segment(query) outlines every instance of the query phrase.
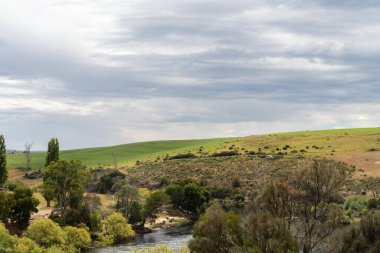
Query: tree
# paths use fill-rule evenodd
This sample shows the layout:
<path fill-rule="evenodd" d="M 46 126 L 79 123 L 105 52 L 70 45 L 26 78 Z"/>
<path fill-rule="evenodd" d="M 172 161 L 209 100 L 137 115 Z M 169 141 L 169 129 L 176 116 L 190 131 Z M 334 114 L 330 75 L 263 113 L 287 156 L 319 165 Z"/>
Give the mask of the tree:
<path fill-rule="evenodd" d="M 49 166 L 52 162 L 57 162 L 59 159 L 59 143 L 57 138 L 53 138 L 49 141 L 48 146 L 48 148 L 46 158 L 45 167 Z M 51 203 L 51 201 L 54 197 L 54 189 L 47 184 L 45 184 L 45 187 L 42 187 L 42 194 L 44 197 L 47 203 L 47 207 L 50 207 Z M 46 173 L 43 178 L 43 181 L 46 181 Z"/>
<path fill-rule="evenodd" d="M 11 206 L 13 199 L 12 195 L 9 193 L 5 191 L 0 191 L 0 221 L 3 221 L 5 224 L 8 220 L 8 219 L 11 215 Z"/>
<path fill-rule="evenodd" d="M 342 218 L 342 209 L 333 204 L 333 200 L 337 198 L 339 190 L 344 186 L 351 174 L 346 165 L 342 163 L 330 161 L 323 159 L 314 159 L 303 169 L 295 176 L 294 184 L 297 190 L 295 213 L 298 219 L 295 223 L 299 240 L 301 244 L 304 253 L 313 252 L 314 249 L 325 242 L 333 233 L 337 228 Z"/>
<path fill-rule="evenodd" d="M 53 138 L 49 141 L 48 146 L 48 148 L 46 158 L 45 167 L 49 166 L 52 162 L 57 162 L 59 159 L 59 143 L 57 138 Z"/>
<path fill-rule="evenodd" d="M 296 242 L 287 226 L 287 224 L 285 220 L 281 218 L 277 218 L 272 216 L 268 214 L 259 214 L 251 213 L 245 225 L 244 233 L 244 237 L 249 249 L 253 250 L 253 252 L 268 253 L 279 253 L 296 252 Z"/>
<path fill-rule="evenodd" d="M 264 210 L 268 211 L 272 216 L 277 217 L 286 218 L 288 222 L 288 229 L 290 229 L 292 218 L 294 211 L 296 203 L 296 195 L 297 193 L 295 188 L 291 186 L 293 182 L 289 179 L 281 180 L 275 182 L 271 181 L 267 183 L 260 197 L 258 202 L 260 203 Z"/>
<path fill-rule="evenodd" d="M 52 189 L 54 193 L 58 203 L 58 207 L 60 211 L 61 217 L 61 224 L 64 225 L 66 224 L 67 213 L 70 207 L 73 207 L 78 204 L 82 200 L 85 189 L 86 182 L 88 178 L 88 173 L 80 161 L 72 161 L 59 160 L 45 168 L 46 179 L 43 183 L 43 188 L 47 188 Z"/>
<path fill-rule="evenodd" d="M 240 248 L 242 243 L 241 238 L 242 233 L 241 228 L 241 221 L 238 215 L 231 213 L 227 213 L 224 211 L 219 203 L 215 202 L 206 210 L 205 214 L 201 216 L 199 220 L 194 227 L 193 234 L 193 238 L 189 243 L 190 252 L 205 253 L 211 252 L 220 253 L 224 253 L 233 252 Z M 237 252 L 245 252 L 241 250 Z"/>
<path fill-rule="evenodd" d="M 165 191 L 170 197 L 174 208 L 179 208 L 183 204 L 184 198 L 183 187 L 177 184 L 172 184 L 168 186 L 167 186 L 165 190 Z"/>
<path fill-rule="evenodd" d="M 7 172 L 6 163 L 7 165 L 6 156 L 6 147 L 4 137 L 3 135 L 0 135 L 0 189 L 2 188 L 7 179 Z"/>
<path fill-rule="evenodd" d="M 152 221 L 156 218 L 160 208 L 167 202 L 170 198 L 167 194 L 162 191 L 158 190 L 151 194 L 147 199 L 143 209 L 143 220 L 141 226 L 143 227 L 148 220 Z"/>
<path fill-rule="evenodd" d="M 128 184 L 124 184 L 115 194 L 117 197 L 117 203 L 116 207 L 117 211 L 121 211 L 124 216 L 128 219 L 130 214 L 130 210 L 132 203 L 139 199 L 139 195 L 138 188 Z"/>
<path fill-rule="evenodd" d="M 19 225 L 24 227 L 28 226 L 30 218 L 32 213 L 38 212 L 37 205 L 38 207 L 39 202 L 37 199 L 33 198 L 33 193 L 31 189 L 25 186 L 18 186 L 14 189 L 13 196 L 13 200 L 11 206 L 11 220 L 15 222 Z"/>
<path fill-rule="evenodd" d="M 184 209 L 193 213 L 199 213 L 203 207 L 204 203 L 208 202 L 208 196 L 205 192 L 198 184 L 194 183 L 190 183 L 185 186 L 183 190 L 184 201 L 183 206 Z"/>
<path fill-rule="evenodd" d="M 31 156 L 31 147 L 32 147 L 34 143 L 27 143 L 29 142 L 25 143 L 25 151 L 24 151 L 26 159 L 26 170 L 30 170 L 31 168 L 30 164 L 32 159 Z"/>

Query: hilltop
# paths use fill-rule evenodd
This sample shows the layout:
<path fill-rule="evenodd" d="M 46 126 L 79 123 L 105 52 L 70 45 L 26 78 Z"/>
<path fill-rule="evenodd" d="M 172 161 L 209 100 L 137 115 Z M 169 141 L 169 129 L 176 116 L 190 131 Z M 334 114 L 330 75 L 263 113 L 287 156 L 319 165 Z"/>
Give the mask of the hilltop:
<path fill-rule="evenodd" d="M 191 140 L 156 141 L 136 143 L 114 146 L 61 151 L 61 159 L 76 159 L 80 160 L 89 167 L 113 167 L 116 159 L 118 167 L 125 170 L 142 161 L 152 164 L 159 164 L 166 159 L 177 154 L 193 153 L 197 158 L 206 158 L 217 152 L 230 151 L 245 155 L 254 154 L 279 155 L 289 157 L 322 157 L 345 162 L 356 167 L 355 177 L 380 176 L 380 127 L 366 128 L 306 131 L 258 135 L 236 138 L 226 138 Z M 12 169 L 25 166 L 25 155 L 21 153 L 8 154 L 8 166 L 11 170 L 10 177 L 14 179 L 21 178 L 24 172 Z M 43 167 L 45 160 L 45 153 L 32 153 L 32 168 L 37 169 Z"/>

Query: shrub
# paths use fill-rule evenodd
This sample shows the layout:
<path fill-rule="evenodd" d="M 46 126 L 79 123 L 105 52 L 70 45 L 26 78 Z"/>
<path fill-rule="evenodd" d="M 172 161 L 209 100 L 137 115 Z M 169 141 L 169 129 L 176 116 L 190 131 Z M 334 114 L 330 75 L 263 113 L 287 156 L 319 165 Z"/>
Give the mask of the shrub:
<path fill-rule="evenodd" d="M 181 159 L 196 158 L 197 156 L 191 153 L 186 153 L 184 154 L 179 154 L 172 156 L 168 158 L 170 160 Z"/>
<path fill-rule="evenodd" d="M 372 198 L 368 200 L 367 207 L 369 209 L 376 209 L 380 207 L 380 202 L 379 200 L 375 198 Z"/>
<path fill-rule="evenodd" d="M 234 178 L 232 183 L 232 187 L 235 188 L 237 188 L 241 186 L 241 184 L 239 178 Z"/>
<path fill-rule="evenodd" d="M 13 249 L 17 242 L 17 237 L 15 236 L 10 235 L 8 231 L 2 223 L 0 221 L 0 252 L 12 252 L 11 249 Z"/>
<path fill-rule="evenodd" d="M 135 236 L 135 232 L 132 229 L 131 225 L 128 224 L 126 219 L 125 219 L 121 213 L 118 213 L 114 212 L 106 218 L 105 223 L 106 234 L 113 237 L 113 242 L 116 243 L 124 241 Z"/>
<path fill-rule="evenodd" d="M 41 170 L 37 170 L 39 171 L 34 171 L 30 173 L 25 173 L 23 177 L 29 179 L 33 179 L 42 178 L 44 174 L 43 173 Z"/>
<path fill-rule="evenodd" d="M 83 228 L 78 228 L 70 226 L 63 227 L 66 234 L 66 239 L 68 244 L 71 245 L 76 248 L 84 249 L 89 247 L 91 243 L 91 239 L 90 234 L 87 229 Z"/>
<path fill-rule="evenodd" d="M 38 245 L 37 243 L 36 243 L 32 240 L 26 237 L 22 237 L 18 239 L 17 245 L 15 251 L 16 252 L 20 252 L 34 253 L 38 253 L 42 252 L 42 250 Z"/>
<path fill-rule="evenodd" d="M 360 213 L 358 214 L 363 214 L 367 211 L 367 207 L 368 201 L 367 197 L 358 195 L 352 195 L 354 196 L 349 196 L 344 203 L 344 208 L 351 214 L 355 212 Z"/>
<path fill-rule="evenodd" d="M 224 151 L 220 152 L 214 153 L 210 156 L 213 157 L 218 157 L 231 156 L 235 156 L 239 155 L 239 152 L 237 151 Z"/>
<path fill-rule="evenodd" d="M 64 245 L 65 243 L 65 233 L 61 227 L 56 223 L 49 219 L 40 219 L 42 220 L 37 220 L 31 223 L 31 224 L 28 228 L 25 234 L 29 238 L 33 240 L 40 245 L 45 247 L 49 247 L 53 245 L 58 244 Z"/>

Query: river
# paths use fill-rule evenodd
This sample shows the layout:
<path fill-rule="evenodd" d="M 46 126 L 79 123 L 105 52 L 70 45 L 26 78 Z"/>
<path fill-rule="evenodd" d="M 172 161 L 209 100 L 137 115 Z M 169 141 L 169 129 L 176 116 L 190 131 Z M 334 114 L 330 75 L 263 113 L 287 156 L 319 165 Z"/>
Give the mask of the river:
<path fill-rule="evenodd" d="M 114 245 L 107 247 L 103 248 L 95 249 L 90 252 L 94 253 L 124 253 L 131 252 L 136 249 L 151 247 L 157 244 L 167 244 L 171 248 L 176 250 L 181 248 L 182 245 L 187 245 L 188 241 L 192 239 L 192 224 L 177 227 L 167 228 L 154 230 L 152 233 L 142 235 L 138 235 L 134 241 L 129 243 L 123 244 Z"/>

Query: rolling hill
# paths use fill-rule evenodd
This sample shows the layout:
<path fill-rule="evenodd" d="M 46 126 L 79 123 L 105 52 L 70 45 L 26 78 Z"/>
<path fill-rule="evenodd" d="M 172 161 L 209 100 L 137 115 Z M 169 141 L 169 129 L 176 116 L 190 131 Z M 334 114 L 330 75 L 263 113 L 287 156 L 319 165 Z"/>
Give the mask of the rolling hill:
<path fill-rule="evenodd" d="M 321 157 L 345 162 L 356 167 L 356 177 L 380 176 L 380 127 L 374 128 L 366 128 L 306 131 L 258 135 L 236 138 L 226 138 L 191 140 L 157 141 L 145 142 L 114 146 L 61 151 L 61 159 L 76 159 L 80 160 L 89 167 L 113 167 L 115 157 L 119 168 L 135 165 L 136 161 L 147 161 L 151 163 L 160 163 L 166 155 L 172 155 L 191 152 L 199 157 L 207 157 L 215 152 L 226 151 L 236 151 L 242 154 L 263 153 L 276 155 L 281 154 L 286 156 Z M 8 154 L 7 161 L 11 179 L 19 179 L 24 172 L 13 169 L 19 167 L 25 167 L 25 155 L 21 153 Z M 44 167 L 45 153 L 32 153 L 32 167 L 35 169 Z"/>

